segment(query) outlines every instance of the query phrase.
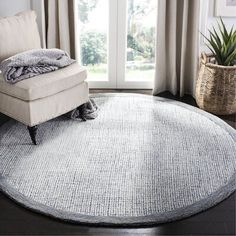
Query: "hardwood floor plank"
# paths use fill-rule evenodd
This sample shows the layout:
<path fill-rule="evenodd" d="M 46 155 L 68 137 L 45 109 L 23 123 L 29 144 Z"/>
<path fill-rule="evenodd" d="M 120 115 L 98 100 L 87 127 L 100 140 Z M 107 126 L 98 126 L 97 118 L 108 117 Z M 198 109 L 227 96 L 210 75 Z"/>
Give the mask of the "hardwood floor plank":
<path fill-rule="evenodd" d="M 1 113 L 0 114 L 0 127 L 2 125 L 10 119 L 10 118 Z"/>

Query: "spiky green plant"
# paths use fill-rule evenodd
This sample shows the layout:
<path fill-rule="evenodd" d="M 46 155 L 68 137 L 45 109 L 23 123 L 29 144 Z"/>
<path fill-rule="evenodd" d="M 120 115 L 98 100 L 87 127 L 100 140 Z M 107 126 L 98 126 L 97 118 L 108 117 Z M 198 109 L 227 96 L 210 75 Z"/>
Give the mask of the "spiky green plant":
<path fill-rule="evenodd" d="M 212 30 L 209 30 L 210 35 L 209 38 L 202 34 L 206 39 L 208 42 L 207 46 L 213 54 L 216 60 L 219 65 L 229 66 L 236 65 L 236 31 L 233 25 L 230 31 L 227 30 L 222 18 L 220 18 L 220 23 L 218 20 L 218 28 L 219 32 L 218 34 L 214 26 Z"/>

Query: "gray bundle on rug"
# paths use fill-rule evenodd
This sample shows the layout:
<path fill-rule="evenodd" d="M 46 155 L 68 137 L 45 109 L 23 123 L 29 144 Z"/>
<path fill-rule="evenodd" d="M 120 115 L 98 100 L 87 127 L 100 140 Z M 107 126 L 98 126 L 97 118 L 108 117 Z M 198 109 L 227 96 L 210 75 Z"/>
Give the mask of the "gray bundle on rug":
<path fill-rule="evenodd" d="M 34 49 L 21 53 L 17 54 L 3 61 L 0 65 L 0 69 L 3 73 L 5 81 L 9 83 L 13 84 L 22 80 L 39 75 L 45 73 L 51 72 L 70 65 L 76 61 L 71 59 L 66 52 L 59 49 Z"/>
<path fill-rule="evenodd" d="M 84 121 L 94 119 L 99 115 L 97 113 L 98 107 L 93 99 L 90 98 L 88 102 L 82 105 L 70 112 L 66 114 L 66 116 L 74 120 Z"/>

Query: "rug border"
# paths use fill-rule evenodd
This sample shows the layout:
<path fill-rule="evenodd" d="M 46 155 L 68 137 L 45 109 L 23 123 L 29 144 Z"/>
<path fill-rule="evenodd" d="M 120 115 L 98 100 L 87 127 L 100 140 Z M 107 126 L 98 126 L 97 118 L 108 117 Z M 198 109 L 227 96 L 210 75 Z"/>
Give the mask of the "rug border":
<path fill-rule="evenodd" d="M 144 226 L 160 224 L 182 219 L 193 215 L 199 213 L 212 207 L 219 203 L 231 195 L 235 191 L 236 187 L 235 181 L 236 179 L 236 173 L 234 172 L 228 183 L 207 197 L 186 207 L 181 208 L 168 212 L 146 216 L 134 217 L 115 217 L 91 216 L 59 210 L 42 204 L 30 199 L 19 192 L 15 189 L 0 175 L 0 190 L 12 200 L 30 210 L 64 221 L 79 224 L 89 224 L 105 226 Z M 116 93 L 107 93 L 105 94 L 95 94 L 91 95 L 92 98 L 101 97 L 113 97 L 136 96 L 164 102 L 169 102 L 200 114 L 208 118 L 217 125 L 226 130 L 235 142 L 236 140 L 236 131 L 225 122 L 213 115 L 192 106 L 174 100 L 147 95 L 127 93 L 118 94 Z"/>

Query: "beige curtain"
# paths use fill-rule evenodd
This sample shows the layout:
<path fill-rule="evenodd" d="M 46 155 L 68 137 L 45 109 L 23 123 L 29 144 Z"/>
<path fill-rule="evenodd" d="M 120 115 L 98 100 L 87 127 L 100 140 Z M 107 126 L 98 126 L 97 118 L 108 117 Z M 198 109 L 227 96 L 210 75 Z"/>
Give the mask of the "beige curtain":
<path fill-rule="evenodd" d="M 156 63 L 156 73 L 153 94 L 156 95 L 165 91 L 169 91 L 176 96 L 179 93 L 181 97 L 185 94 L 189 94 L 194 95 L 196 76 L 197 76 L 198 62 L 198 57 L 199 53 L 198 49 L 199 29 L 200 1 L 198 0 L 158 0 L 157 40 L 156 55 L 157 58 Z"/>
<path fill-rule="evenodd" d="M 46 42 L 46 48 L 59 48 L 69 53 L 72 58 L 77 58 L 76 50 L 75 19 L 75 13 L 74 0 L 44 0 L 45 15 L 45 20 Z"/>

